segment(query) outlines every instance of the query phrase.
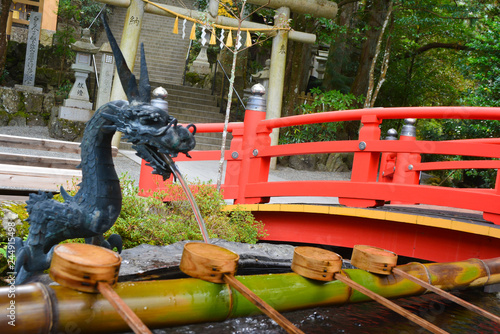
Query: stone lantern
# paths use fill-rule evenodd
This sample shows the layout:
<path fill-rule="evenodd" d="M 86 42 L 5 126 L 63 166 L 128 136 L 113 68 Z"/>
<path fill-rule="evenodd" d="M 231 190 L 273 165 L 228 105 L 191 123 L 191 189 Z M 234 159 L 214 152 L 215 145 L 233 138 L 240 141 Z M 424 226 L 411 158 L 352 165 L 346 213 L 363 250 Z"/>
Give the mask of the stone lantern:
<path fill-rule="evenodd" d="M 90 119 L 93 113 L 93 106 L 89 99 L 88 89 L 86 83 L 89 73 L 93 73 L 93 69 L 91 65 L 92 55 L 96 54 L 100 49 L 92 44 L 89 29 L 83 29 L 83 34 L 81 39 L 70 46 L 76 53 L 76 59 L 71 68 L 75 73 L 75 82 L 69 94 L 69 98 L 63 101 L 63 105 L 59 110 L 59 117 L 67 120 L 85 122 Z"/>
<path fill-rule="evenodd" d="M 264 69 L 260 71 L 255 74 L 252 74 L 252 79 L 264 86 L 265 92 L 266 92 L 263 97 L 266 98 L 267 96 L 267 91 L 269 87 L 270 69 L 270 64 L 271 60 L 267 59 L 265 63 L 265 65 Z"/>
<path fill-rule="evenodd" d="M 202 43 L 200 50 L 200 51 L 197 57 L 193 62 L 191 66 L 190 71 L 203 75 L 209 74 L 211 73 L 211 69 L 207 54 L 208 46 L 203 44 Z"/>

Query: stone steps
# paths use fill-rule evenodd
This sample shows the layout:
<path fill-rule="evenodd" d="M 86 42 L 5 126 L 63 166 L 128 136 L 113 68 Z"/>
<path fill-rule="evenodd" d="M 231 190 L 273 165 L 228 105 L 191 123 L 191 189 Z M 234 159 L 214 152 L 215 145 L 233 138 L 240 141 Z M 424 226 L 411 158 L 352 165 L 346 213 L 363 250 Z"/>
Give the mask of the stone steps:
<path fill-rule="evenodd" d="M 139 42 L 144 44 L 150 82 L 152 89 L 162 85 L 168 92 L 169 114 L 175 117 L 181 124 L 200 123 L 224 123 L 224 115 L 219 113 L 220 109 L 217 105 L 217 98 L 211 95 L 211 90 L 182 86 L 186 58 L 190 43 L 189 36 L 192 25 L 189 21 L 186 25 L 186 37 L 182 39 L 182 20 L 179 20 L 179 34 L 172 34 L 175 19 L 173 18 L 145 13 Z M 199 133 L 195 135 L 197 143 L 196 150 L 220 149 L 222 137 L 220 133 Z M 126 15 L 126 8 L 115 7 L 108 21 L 111 29 L 119 44 L 120 42 Z M 135 64 L 133 73 L 139 78 L 140 62 L 140 51 L 136 56 Z M 160 0 L 156 3 L 164 3 L 179 6 L 177 0 Z M 103 33 L 95 44 L 100 47 L 107 39 Z M 183 3 L 189 8 L 194 8 L 194 0 L 184 0 Z M 231 136 L 228 135 L 227 146 L 229 146 Z M 124 143 L 123 147 L 130 148 L 129 144 Z"/>

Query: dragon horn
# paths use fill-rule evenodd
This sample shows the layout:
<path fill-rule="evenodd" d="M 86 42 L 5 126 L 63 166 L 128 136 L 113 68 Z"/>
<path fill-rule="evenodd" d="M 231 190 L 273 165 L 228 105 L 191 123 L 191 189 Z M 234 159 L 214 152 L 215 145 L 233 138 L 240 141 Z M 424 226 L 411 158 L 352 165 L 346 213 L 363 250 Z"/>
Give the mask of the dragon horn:
<path fill-rule="evenodd" d="M 144 45 L 145 44 L 141 43 L 141 68 L 139 84 L 139 97 L 141 101 L 146 103 L 150 103 L 151 99 L 151 89 L 145 56 Z"/>
<path fill-rule="evenodd" d="M 134 100 L 139 100 L 140 98 L 135 76 L 130 70 L 126 63 L 122 53 L 113 35 L 106 20 L 105 15 L 102 15 L 103 24 L 115 58 L 118 74 L 123 88 L 130 103 Z"/>

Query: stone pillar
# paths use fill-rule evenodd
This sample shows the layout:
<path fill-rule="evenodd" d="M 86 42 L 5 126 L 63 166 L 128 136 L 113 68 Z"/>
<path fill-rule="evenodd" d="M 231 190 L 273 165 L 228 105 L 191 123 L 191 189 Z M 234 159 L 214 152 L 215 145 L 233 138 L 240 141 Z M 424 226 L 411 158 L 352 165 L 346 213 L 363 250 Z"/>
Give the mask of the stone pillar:
<path fill-rule="evenodd" d="M 282 100 L 283 96 L 287 49 L 288 35 L 288 31 L 280 30 L 277 35 L 273 38 L 269 78 L 269 86 L 267 102 L 267 110 L 266 119 L 281 118 Z M 287 21 L 290 16 L 290 9 L 286 7 L 282 7 L 276 10 L 276 21 L 278 25 L 282 22 Z M 279 129 L 274 129 L 271 135 L 271 145 L 277 145 L 279 137 Z M 271 168 L 276 169 L 276 158 L 271 159 Z"/>
<path fill-rule="evenodd" d="M 42 88 L 34 87 L 35 81 L 37 62 L 37 58 L 41 25 L 42 17 L 42 13 L 32 12 L 30 16 L 28 38 L 27 43 L 25 65 L 24 69 L 23 84 L 22 86 L 16 85 L 16 89 L 17 88 L 24 90 L 28 90 L 37 93 L 41 93 L 43 92 Z"/>
<path fill-rule="evenodd" d="M 90 32 L 88 29 L 84 29 L 82 39 L 72 44 L 71 47 L 76 53 L 76 59 L 71 68 L 75 73 L 75 82 L 69 94 L 69 98 L 65 100 L 59 110 L 59 118 L 66 119 L 72 121 L 87 122 L 93 116 L 93 106 L 89 99 L 90 99 L 86 82 L 88 75 L 93 72 L 93 67 L 91 66 L 92 54 L 97 53 L 99 49 L 93 45 L 90 39 Z"/>
<path fill-rule="evenodd" d="M 99 86 L 95 107 L 96 110 L 101 106 L 105 104 L 110 101 L 111 92 L 113 77 L 115 66 L 114 56 L 112 52 L 111 48 L 108 41 L 101 46 L 100 51 L 102 53 Z"/>
<path fill-rule="evenodd" d="M 126 15 L 120 46 L 123 56 L 130 70 L 133 71 L 137 51 L 139 43 L 139 38 L 143 20 L 144 12 L 144 2 L 141 0 L 131 0 Z M 123 89 L 117 72 L 115 72 L 110 100 L 112 101 L 119 100 L 127 100 L 126 95 Z M 112 143 L 113 146 L 119 147 L 121 137 L 121 133 L 117 132 L 113 138 Z"/>

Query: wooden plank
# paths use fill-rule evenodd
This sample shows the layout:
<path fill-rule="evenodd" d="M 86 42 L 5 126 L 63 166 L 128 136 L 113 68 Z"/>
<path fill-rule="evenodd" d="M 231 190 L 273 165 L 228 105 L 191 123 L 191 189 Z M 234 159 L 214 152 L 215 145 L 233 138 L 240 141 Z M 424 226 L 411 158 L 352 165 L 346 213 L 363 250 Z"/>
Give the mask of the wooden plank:
<path fill-rule="evenodd" d="M 16 0 L 15 3 L 25 4 L 38 7 L 43 7 L 43 1 L 39 1 L 25 0 Z"/>
<path fill-rule="evenodd" d="M 0 146 L 6 147 L 37 150 L 79 154 L 80 154 L 80 143 L 48 139 L 33 138 L 0 134 Z M 112 148 L 112 155 L 113 157 L 117 156 L 118 150 L 114 145 Z"/>
<path fill-rule="evenodd" d="M 0 164 L 0 188 L 4 188 L 27 189 L 31 190 L 58 191 L 61 185 L 65 187 L 65 189 L 70 189 L 73 182 L 73 178 L 82 178 L 81 171 L 77 170 L 59 169 L 40 167 L 33 167 L 14 165 L 4 165 Z"/>
<path fill-rule="evenodd" d="M 61 152 L 68 153 L 80 154 L 80 143 L 71 142 L 55 140 L 24 137 L 7 135 L 0 135 L 0 146 L 16 148 L 49 151 Z"/>
<path fill-rule="evenodd" d="M 20 154 L 0 153 L 0 160 L 2 164 L 18 165 L 38 167 L 56 168 L 67 169 L 75 169 L 80 163 L 80 159 L 61 158 L 44 156 L 24 155 Z"/>

